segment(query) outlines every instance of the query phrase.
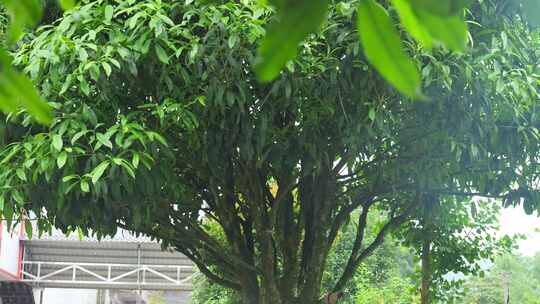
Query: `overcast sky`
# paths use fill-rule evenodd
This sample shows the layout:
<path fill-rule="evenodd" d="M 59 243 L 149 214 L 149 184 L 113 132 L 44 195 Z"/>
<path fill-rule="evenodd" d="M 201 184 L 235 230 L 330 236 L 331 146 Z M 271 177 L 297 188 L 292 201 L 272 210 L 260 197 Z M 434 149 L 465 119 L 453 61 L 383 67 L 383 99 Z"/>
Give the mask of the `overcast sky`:
<path fill-rule="evenodd" d="M 501 232 L 509 235 L 518 233 L 526 235 L 527 239 L 519 242 L 520 247 L 519 252 L 524 255 L 531 256 L 540 251 L 540 231 L 540 219 L 535 212 L 533 215 L 526 215 L 521 207 L 516 208 L 506 208 L 501 211 L 500 222 L 501 228 Z"/>

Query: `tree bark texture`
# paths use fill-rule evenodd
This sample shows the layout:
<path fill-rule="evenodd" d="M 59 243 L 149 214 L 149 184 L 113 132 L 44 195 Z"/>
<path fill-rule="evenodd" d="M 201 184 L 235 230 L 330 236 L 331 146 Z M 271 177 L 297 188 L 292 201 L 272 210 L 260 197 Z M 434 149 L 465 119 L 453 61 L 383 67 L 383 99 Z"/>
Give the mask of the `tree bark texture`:
<path fill-rule="evenodd" d="M 431 243 L 428 238 L 423 241 L 421 256 L 421 304 L 427 304 L 431 303 L 430 290 L 431 280 L 432 276 L 431 269 Z"/>

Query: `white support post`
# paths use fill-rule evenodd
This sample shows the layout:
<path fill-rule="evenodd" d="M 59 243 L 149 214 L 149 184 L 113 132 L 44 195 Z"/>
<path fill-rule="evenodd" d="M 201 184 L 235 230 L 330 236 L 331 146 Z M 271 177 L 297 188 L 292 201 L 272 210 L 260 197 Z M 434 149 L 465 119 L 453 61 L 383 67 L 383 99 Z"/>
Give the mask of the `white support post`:
<path fill-rule="evenodd" d="M 44 288 L 41 288 L 40 291 L 40 302 L 38 303 L 43 304 L 44 290 Z"/>
<path fill-rule="evenodd" d="M 37 277 L 38 281 L 40 279 L 41 269 L 41 262 L 38 262 Z"/>

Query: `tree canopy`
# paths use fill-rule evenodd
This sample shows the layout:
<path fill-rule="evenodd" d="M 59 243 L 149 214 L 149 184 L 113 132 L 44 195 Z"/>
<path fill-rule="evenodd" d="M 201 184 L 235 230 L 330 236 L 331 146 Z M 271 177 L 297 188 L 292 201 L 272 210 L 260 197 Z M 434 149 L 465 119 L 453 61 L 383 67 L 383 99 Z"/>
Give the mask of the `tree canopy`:
<path fill-rule="evenodd" d="M 65 13 L 59 20 L 42 26 L 26 37 L 15 55 L 15 64 L 28 74 L 54 109 L 54 123 L 48 127 L 34 124 L 25 111 L 9 114 L 0 151 L 0 209 L 5 218 L 36 216 L 39 230 L 46 231 L 53 225 L 65 231 L 79 229 L 82 233 L 113 234 L 118 227 L 149 235 L 190 257 L 210 280 L 238 291 L 245 303 L 314 303 L 321 297 L 320 288 L 327 256 L 340 230 L 355 209 L 360 211 L 354 246 L 333 291 L 342 290 L 360 264 L 380 246 L 386 234 L 408 220 L 432 195 L 458 197 L 484 196 L 503 199 L 506 204 L 522 204 L 530 212 L 537 207 L 536 179 L 539 136 L 536 110 L 538 53 L 534 52 L 539 37 L 517 18 L 490 19 L 500 8 L 486 1 L 471 7 L 470 22 L 482 25 L 469 31 L 476 47 L 466 55 L 453 54 L 440 47 L 427 52 L 408 39 L 408 48 L 424 78 L 424 91 L 432 99 L 415 103 L 396 92 L 368 63 L 369 54 L 363 55 L 352 16 L 357 0 L 332 6 L 323 28 L 304 43 L 297 58 L 271 83 L 259 83 L 253 71 L 259 43 L 272 13 L 249 1 L 207 7 L 197 3 L 157 0 L 108 2 L 97 0 Z M 364 238 L 369 211 L 384 210 L 385 221 L 380 224 L 373 240 Z M 208 223 L 217 223 L 225 240 L 216 239 Z"/>
<path fill-rule="evenodd" d="M 356 9 L 358 33 L 367 59 L 378 71 L 387 80 L 406 96 L 423 99 L 420 76 L 411 56 L 402 49 L 402 45 L 398 31 L 386 8 L 375 0 L 367 0 L 355 3 L 357 8 L 351 7 L 351 1 L 307 0 L 258 0 L 259 5 L 273 7 L 277 11 L 275 20 L 268 26 L 268 33 L 260 43 L 255 68 L 259 80 L 266 81 L 275 79 L 288 62 L 297 56 L 298 47 L 309 35 L 318 31 L 327 14 L 331 3 L 339 4 L 344 10 Z M 386 3 L 399 16 L 401 28 L 405 30 L 425 48 L 430 49 L 436 44 L 442 44 L 455 51 L 464 51 L 467 47 L 467 24 L 463 16 L 470 12 L 467 7 L 473 1 L 463 0 L 456 1 L 448 0 L 431 1 L 417 0 L 394 0 Z M 0 97 L 0 108 L 4 111 L 14 111 L 21 107 L 30 112 L 35 119 L 43 123 L 50 123 L 50 109 L 47 103 L 39 97 L 35 89 L 30 86 L 28 79 L 11 68 L 9 56 L 2 47 L 0 51 L 4 59 L 1 63 L 5 74 L 0 87 L 4 93 Z M 22 34 L 24 27 L 35 25 L 41 17 L 42 12 L 41 5 L 50 6 L 51 0 L 2 0 L 1 2 L 11 18 L 11 23 L 7 37 L 8 44 L 13 44 Z M 537 12 L 540 7 L 540 0 L 521 0 L 512 2 L 502 1 L 490 2 L 505 11 L 510 11 L 516 18 L 519 13 L 532 27 L 539 24 L 540 16 Z M 73 9 L 78 1 L 74 0 L 57 0 L 63 9 Z M 204 3 L 220 4 L 228 1 L 218 0 L 200 0 Z M 188 0 L 186 6 L 194 1 Z"/>

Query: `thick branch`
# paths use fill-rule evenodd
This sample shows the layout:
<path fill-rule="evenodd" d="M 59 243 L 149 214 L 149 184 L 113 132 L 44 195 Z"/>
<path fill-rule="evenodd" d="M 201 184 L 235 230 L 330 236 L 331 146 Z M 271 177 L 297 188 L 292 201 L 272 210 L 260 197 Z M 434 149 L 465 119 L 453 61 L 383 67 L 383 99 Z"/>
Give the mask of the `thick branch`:
<path fill-rule="evenodd" d="M 408 208 L 400 215 L 389 220 L 381 229 L 377 235 L 374 241 L 361 252 L 354 260 L 351 267 L 348 269 L 353 269 L 344 272 L 336 284 L 333 290 L 335 292 L 342 290 L 347 282 L 351 279 L 354 274 L 354 271 L 360 264 L 363 261 L 373 253 L 377 247 L 378 247 L 382 244 L 387 233 L 391 230 L 397 227 L 407 220 L 407 219 L 417 204 L 415 203 Z"/>
<path fill-rule="evenodd" d="M 365 233 L 365 228 L 367 224 L 367 217 L 369 210 L 370 205 L 366 205 L 363 209 L 359 219 L 356 237 L 352 250 L 344 270 L 342 277 L 348 277 L 356 270 L 357 266 L 357 259 L 358 253 L 361 247 Z M 337 287 L 340 291 L 343 287 L 338 283 Z"/>

